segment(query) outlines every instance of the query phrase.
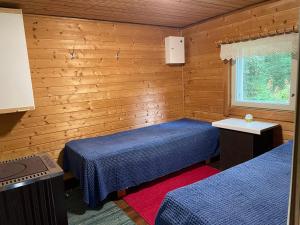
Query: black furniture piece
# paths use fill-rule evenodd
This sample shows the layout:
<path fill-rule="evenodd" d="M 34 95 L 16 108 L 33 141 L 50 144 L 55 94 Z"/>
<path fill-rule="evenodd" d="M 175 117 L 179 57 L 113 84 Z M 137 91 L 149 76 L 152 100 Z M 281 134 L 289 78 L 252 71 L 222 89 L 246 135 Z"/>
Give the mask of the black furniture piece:
<path fill-rule="evenodd" d="M 220 166 L 222 169 L 226 169 L 249 160 L 262 154 L 276 147 L 274 144 L 274 131 L 278 124 L 259 122 L 247 122 L 243 120 L 239 119 L 228 119 L 224 120 L 213 122 L 213 126 L 220 128 Z"/>
<path fill-rule="evenodd" d="M 0 225 L 68 225 L 65 205 L 63 181 L 63 170 L 46 154 L 43 154 L 6 161 L 0 163 Z"/>

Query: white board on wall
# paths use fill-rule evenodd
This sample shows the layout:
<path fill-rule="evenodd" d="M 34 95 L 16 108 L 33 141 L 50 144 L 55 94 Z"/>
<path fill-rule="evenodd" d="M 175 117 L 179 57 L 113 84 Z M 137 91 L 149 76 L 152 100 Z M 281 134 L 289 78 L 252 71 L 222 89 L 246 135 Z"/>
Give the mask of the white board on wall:
<path fill-rule="evenodd" d="M 0 7 L 0 113 L 5 113 L 23 111 L 34 109 L 34 101 L 31 78 L 28 56 L 23 19 L 21 10 L 17 10 L 1 9 Z"/>
<path fill-rule="evenodd" d="M 165 38 L 165 60 L 166 64 L 181 64 L 185 63 L 185 50 L 184 37 L 183 37 L 170 36 Z"/>

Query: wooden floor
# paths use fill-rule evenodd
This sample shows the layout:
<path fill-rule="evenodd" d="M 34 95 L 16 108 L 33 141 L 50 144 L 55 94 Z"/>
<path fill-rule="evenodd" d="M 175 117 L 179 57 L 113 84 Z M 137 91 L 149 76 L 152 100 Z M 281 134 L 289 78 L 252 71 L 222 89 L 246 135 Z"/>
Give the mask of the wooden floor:
<path fill-rule="evenodd" d="M 117 199 L 116 192 L 109 197 L 115 203 L 116 203 L 118 207 L 119 207 L 126 213 L 129 218 L 138 225 L 149 225 L 139 214 L 122 199 L 115 200 Z M 65 180 L 65 189 L 67 190 L 79 186 L 79 182 L 75 179 L 73 178 L 66 182 Z M 211 161 L 208 165 L 218 169 L 221 170 L 222 170 L 222 166 L 217 156 L 216 158 Z"/>
<path fill-rule="evenodd" d="M 124 200 L 120 199 L 120 200 L 113 201 L 132 219 L 137 225 L 148 225 L 148 224 L 136 211 L 127 204 Z"/>
<path fill-rule="evenodd" d="M 117 194 L 115 193 L 114 193 L 108 198 L 115 203 L 116 203 L 118 207 L 122 209 L 128 216 L 130 218 L 138 225 L 149 225 L 140 215 L 123 200 L 117 198 Z M 66 191 L 79 187 L 79 181 L 74 178 L 70 178 L 72 179 L 65 180 L 64 184 L 65 188 L 65 192 Z"/>
<path fill-rule="evenodd" d="M 117 200 L 113 201 L 129 216 L 137 225 L 149 225 L 136 211 L 127 204 L 124 200 L 120 199 L 121 200 Z M 222 170 L 222 166 L 217 157 L 216 159 L 209 163 L 209 166 L 213 167 L 217 169 Z"/>

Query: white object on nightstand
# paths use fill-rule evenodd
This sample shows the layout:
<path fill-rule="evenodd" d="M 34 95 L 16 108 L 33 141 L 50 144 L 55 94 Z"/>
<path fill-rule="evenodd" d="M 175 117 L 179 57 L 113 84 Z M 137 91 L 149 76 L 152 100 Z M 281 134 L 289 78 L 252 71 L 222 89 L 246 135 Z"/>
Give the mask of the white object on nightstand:
<path fill-rule="evenodd" d="M 248 122 L 253 122 L 253 115 L 251 114 L 246 114 L 245 116 L 245 120 Z"/>
<path fill-rule="evenodd" d="M 246 122 L 246 121 L 242 119 L 228 118 L 230 119 L 219 120 L 221 121 L 216 121 L 212 123 L 212 126 L 220 128 L 232 130 L 249 133 L 260 135 L 262 132 L 270 129 L 279 125 L 275 123 L 262 122 L 256 121 L 250 122 Z"/>

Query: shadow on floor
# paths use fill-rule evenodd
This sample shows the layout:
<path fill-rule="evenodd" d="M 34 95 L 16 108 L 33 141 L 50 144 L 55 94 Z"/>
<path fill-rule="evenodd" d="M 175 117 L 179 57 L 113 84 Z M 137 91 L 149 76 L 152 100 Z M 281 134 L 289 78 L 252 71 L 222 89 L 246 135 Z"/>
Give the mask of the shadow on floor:
<path fill-rule="evenodd" d="M 93 209 L 87 206 L 83 201 L 83 197 L 81 192 L 79 188 L 75 188 L 77 189 L 67 191 L 66 194 L 67 195 L 66 202 L 68 217 L 69 225 L 132 225 L 134 224 L 132 220 L 112 201 L 108 201 L 103 203 L 103 205 Z"/>
<path fill-rule="evenodd" d="M 67 211 L 73 214 L 82 215 L 85 213 L 87 212 L 85 211 L 92 210 L 99 211 L 104 206 L 102 205 L 98 206 L 97 208 L 93 208 L 93 209 L 89 207 L 88 206 L 84 201 L 83 203 L 83 195 L 80 189 L 79 188 L 75 188 L 77 189 L 70 190 L 66 192 L 66 199 Z"/>

